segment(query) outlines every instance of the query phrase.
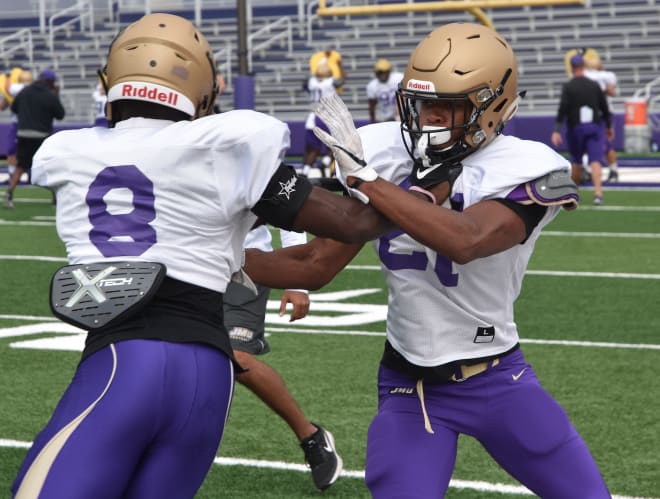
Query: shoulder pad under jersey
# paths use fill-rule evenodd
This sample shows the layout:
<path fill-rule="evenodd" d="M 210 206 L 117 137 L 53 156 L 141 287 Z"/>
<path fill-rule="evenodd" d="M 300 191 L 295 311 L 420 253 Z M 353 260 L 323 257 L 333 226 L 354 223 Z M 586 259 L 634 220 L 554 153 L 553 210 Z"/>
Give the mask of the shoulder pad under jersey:
<path fill-rule="evenodd" d="M 532 201 L 537 204 L 545 206 L 562 205 L 565 209 L 569 210 L 577 208 L 579 200 L 578 189 L 572 179 L 569 171 L 565 170 L 555 170 L 541 177 L 528 182 L 525 185 L 526 192 Z"/>

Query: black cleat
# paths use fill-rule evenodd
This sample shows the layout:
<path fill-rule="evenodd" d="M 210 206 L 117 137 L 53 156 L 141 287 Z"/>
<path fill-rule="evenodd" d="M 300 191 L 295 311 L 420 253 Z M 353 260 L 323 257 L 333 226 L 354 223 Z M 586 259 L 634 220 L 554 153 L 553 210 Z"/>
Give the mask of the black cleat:
<path fill-rule="evenodd" d="M 334 438 L 330 432 L 315 424 L 318 429 L 313 435 L 306 439 L 300 444 L 305 454 L 305 458 L 311 470 L 313 480 L 316 488 L 322 491 L 330 487 L 337 479 L 343 468 L 343 461 L 336 451 L 335 447 Z"/>
<path fill-rule="evenodd" d="M 610 169 L 609 174 L 607 180 L 607 182 L 618 182 L 619 178 L 619 175 L 617 170 Z"/>

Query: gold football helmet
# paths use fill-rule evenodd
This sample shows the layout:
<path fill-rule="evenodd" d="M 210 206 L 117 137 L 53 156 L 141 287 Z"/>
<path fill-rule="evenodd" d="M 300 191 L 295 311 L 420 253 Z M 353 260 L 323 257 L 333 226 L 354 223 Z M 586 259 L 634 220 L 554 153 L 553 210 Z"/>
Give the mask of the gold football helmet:
<path fill-rule="evenodd" d="M 452 130 L 463 129 L 461 137 L 435 161 L 457 161 L 482 147 L 503 131 L 504 124 L 516 113 L 521 95 L 517 91 L 517 64 L 512 48 L 497 32 L 485 26 L 471 23 L 451 23 L 436 29 L 420 42 L 410 57 L 397 94 L 402 133 L 410 135 L 410 143 L 404 139 L 409 153 L 414 159 L 415 148 L 422 157 L 425 153 L 419 149 L 422 144 L 437 145 L 436 137 L 447 137 Z M 455 111 L 461 107 L 465 109 L 464 124 L 456 124 L 456 115 L 450 127 L 444 128 L 427 127 L 421 128 L 419 121 L 419 103 L 430 100 L 443 100 L 448 102 Z M 457 106 L 461 102 L 467 105 Z"/>
<path fill-rule="evenodd" d="M 111 102 L 125 99 L 151 102 L 176 109 L 189 115 L 194 119 L 211 113 L 216 93 L 216 69 L 211 47 L 200 31 L 190 21 L 175 15 L 159 13 L 146 15 L 123 29 L 111 43 L 107 65 L 101 75 L 106 87 L 108 98 L 107 116 L 111 120 Z"/>
<path fill-rule="evenodd" d="M 378 73 L 379 72 L 387 72 L 391 71 L 392 67 L 391 63 L 388 59 L 382 58 L 378 59 L 374 65 L 374 72 Z"/>

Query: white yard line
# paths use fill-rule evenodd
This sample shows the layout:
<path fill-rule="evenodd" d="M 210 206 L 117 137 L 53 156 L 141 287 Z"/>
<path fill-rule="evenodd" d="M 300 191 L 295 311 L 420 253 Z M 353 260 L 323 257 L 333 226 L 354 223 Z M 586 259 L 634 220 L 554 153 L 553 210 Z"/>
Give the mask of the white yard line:
<path fill-rule="evenodd" d="M 300 472 L 309 473 L 309 467 L 303 464 L 291 463 L 283 461 L 273 461 L 231 457 L 215 457 L 214 464 L 221 466 L 239 466 Z M 498 483 L 492 483 L 481 481 L 451 479 L 449 486 L 456 489 L 463 489 L 474 490 L 483 492 L 504 493 L 530 496 L 534 494 L 524 486 Z M 0 447 L 13 448 L 29 449 L 32 443 L 7 439 L 0 439 Z M 364 470 L 342 470 L 340 477 L 353 478 L 364 480 L 365 474 Z M 626 496 L 614 495 L 612 499 L 654 499 Z"/>

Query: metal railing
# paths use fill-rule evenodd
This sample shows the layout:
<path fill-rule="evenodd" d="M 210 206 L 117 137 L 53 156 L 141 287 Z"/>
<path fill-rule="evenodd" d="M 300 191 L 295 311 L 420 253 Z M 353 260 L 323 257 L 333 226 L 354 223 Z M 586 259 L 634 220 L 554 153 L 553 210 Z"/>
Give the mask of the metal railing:
<path fill-rule="evenodd" d="M 225 46 L 214 53 L 214 57 L 218 70 L 225 81 L 227 91 L 233 87 L 232 69 L 232 45 L 229 40 L 225 40 Z"/>
<path fill-rule="evenodd" d="M 0 57 L 4 62 L 6 67 L 10 67 L 10 57 L 23 50 L 28 60 L 31 67 L 33 65 L 34 57 L 33 53 L 34 49 L 32 34 L 31 30 L 27 28 L 23 28 L 10 35 L 0 39 Z"/>
<path fill-rule="evenodd" d="M 249 35 L 247 40 L 248 54 L 248 66 L 250 73 L 252 70 L 252 62 L 254 53 L 267 48 L 284 39 L 287 45 L 287 53 L 289 56 L 293 55 L 293 46 L 292 23 L 290 17 L 283 17 L 265 26 Z M 284 25 L 283 30 L 276 33 L 265 40 L 255 44 L 254 40 L 259 37 L 281 27 L 279 26 Z"/>
<path fill-rule="evenodd" d="M 54 42 L 56 33 L 63 30 L 70 30 L 72 26 L 79 25 L 81 31 L 85 31 L 85 21 L 87 24 L 87 29 L 92 34 L 94 30 L 94 21 L 93 4 L 89 1 L 80 0 L 78 3 L 62 10 L 52 15 L 48 21 L 48 30 L 49 38 L 48 40 L 51 56 L 54 56 Z M 56 20 L 78 13 L 60 24 L 55 24 Z"/>

